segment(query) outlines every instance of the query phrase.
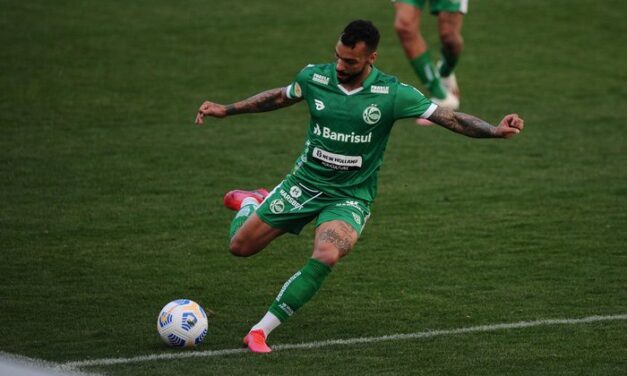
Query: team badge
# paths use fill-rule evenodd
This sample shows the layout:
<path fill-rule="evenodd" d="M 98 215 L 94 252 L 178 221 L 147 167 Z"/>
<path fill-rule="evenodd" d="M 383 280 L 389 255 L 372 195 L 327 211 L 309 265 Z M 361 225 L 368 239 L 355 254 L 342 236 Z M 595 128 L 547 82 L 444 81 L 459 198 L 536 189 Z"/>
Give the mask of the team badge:
<path fill-rule="evenodd" d="M 285 205 L 282 199 L 274 199 L 270 204 L 270 208 L 271 212 L 275 214 L 279 214 L 283 212 L 285 208 Z"/>
<path fill-rule="evenodd" d="M 382 116 L 381 112 L 378 107 L 374 104 L 373 104 L 369 106 L 363 111 L 363 118 L 364 122 L 370 125 L 374 125 L 374 124 L 378 123 Z"/>

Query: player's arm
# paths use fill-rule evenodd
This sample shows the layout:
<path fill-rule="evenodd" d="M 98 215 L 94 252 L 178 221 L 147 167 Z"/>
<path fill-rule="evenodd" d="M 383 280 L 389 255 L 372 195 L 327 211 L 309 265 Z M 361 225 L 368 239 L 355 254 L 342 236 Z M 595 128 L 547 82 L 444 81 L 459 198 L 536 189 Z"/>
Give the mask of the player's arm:
<path fill-rule="evenodd" d="M 251 97 L 241 101 L 226 105 L 219 104 L 209 101 L 205 101 L 200 107 L 197 114 L 195 124 L 203 124 L 204 116 L 209 116 L 221 118 L 232 115 L 247 113 L 254 113 L 271 111 L 292 105 L 303 99 L 301 98 L 289 98 L 285 87 L 281 87 L 264 91 Z"/>
<path fill-rule="evenodd" d="M 438 106 L 436 110 L 428 117 L 429 120 L 450 130 L 470 137 L 481 138 L 510 138 L 521 132 L 524 126 L 524 121 L 516 114 L 510 114 L 505 116 L 497 126 L 494 126 L 485 121 L 474 116 L 459 112 L 455 112 Z"/>

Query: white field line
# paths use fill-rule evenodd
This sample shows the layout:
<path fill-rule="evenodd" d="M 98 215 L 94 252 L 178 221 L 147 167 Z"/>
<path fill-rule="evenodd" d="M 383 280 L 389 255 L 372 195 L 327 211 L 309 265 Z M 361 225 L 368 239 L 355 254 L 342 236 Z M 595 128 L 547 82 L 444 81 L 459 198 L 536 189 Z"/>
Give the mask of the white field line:
<path fill-rule="evenodd" d="M 345 346 L 370 343 L 427 338 L 471 333 L 488 332 L 511 329 L 517 329 L 533 327 L 561 325 L 573 325 L 607 321 L 627 320 L 627 314 L 617 314 L 619 315 L 592 316 L 576 319 L 551 319 L 484 325 L 446 330 L 438 330 L 380 336 L 376 337 L 365 337 L 342 339 L 336 339 L 293 344 L 279 344 L 272 346 L 274 352 L 297 349 L 312 349 L 333 346 Z M 83 367 L 98 366 L 106 366 L 160 360 L 167 360 L 191 358 L 206 358 L 245 353 L 247 349 L 239 348 L 237 349 L 229 349 L 145 355 L 129 358 L 115 358 L 74 361 L 60 364 L 59 368 L 66 370 L 71 370 Z"/>

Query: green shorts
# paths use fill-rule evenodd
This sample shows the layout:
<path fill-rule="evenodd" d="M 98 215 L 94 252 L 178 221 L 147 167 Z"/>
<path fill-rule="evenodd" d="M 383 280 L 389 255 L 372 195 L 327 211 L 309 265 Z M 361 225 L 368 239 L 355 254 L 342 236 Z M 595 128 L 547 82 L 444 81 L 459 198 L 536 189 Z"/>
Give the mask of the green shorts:
<path fill-rule="evenodd" d="M 454 13 L 458 12 L 466 14 L 468 9 L 468 0 L 429 0 L 430 6 L 430 12 L 433 14 L 437 14 L 441 12 L 447 12 Z M 424 9 L 425 3 L 428 0 L 392 0 L 398 2 L 409 4 L 414 6 L 420 9 Z"/>
<path fill-rule="evenodd" d="M 336 220 L 340 220 L 350 224 L 360 235 L 370 215 L 369 202 L 349 197 L 341 197 L 331 196 L 321 191 L 307 185 L 292 176 L 288 175 L 277 187 L 273 189 L 256 211 L 261 220 L 272 227 L 282 229 L 294 234 L 298 234 L 306 224 L 317 218 L 316 227 L 325 222 Z"/>

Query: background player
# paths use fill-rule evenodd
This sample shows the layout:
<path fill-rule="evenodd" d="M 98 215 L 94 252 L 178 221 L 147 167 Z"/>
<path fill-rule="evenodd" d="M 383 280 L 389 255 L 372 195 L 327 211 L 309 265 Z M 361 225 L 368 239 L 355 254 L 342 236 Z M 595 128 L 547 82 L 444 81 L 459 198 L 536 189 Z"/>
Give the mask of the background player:
<path fill-rule="evenodd" d="M 264 190 L 248 191 L 230 191 L 225 197 L 225 205 L 237 212 L 231 224 L 230 252 L 238 256 L 251 256 L 262 250 L 272 241 L 286 232 L 298 234 L 307 223 L 315 219 L 315 236 L 312 256 L 303 267 L 286 281 L 266 314 L 246 335 L 244 342 L 252 352 L 271 352 L 265 338 L 315 295 L 333 266 L 353 248 L 370 215 L 370 205 L 377 193 L 377 176 L 392 126 L 397 119 L 419 117 L 426 118 L 450 130 L 471 137 L 510 138 L 523 129 L 523 120 L 515 114 L 506 115 L 496 128 L 479 118 L 437 106 L 416 89 L 375 68 L 379 32 L 371 22 L 357 19 L 345 28 L 336 45 L 336 62 L 331 64 L 311 65 L 304 68 L 288 86 L 265 91 L 247 99 L 226 106 L 205 100 L 196 116 L 196 124 L 203 124 L 205 116 L 220 117 L 244 113 L 271 111 L 305 101 L 311 116 L 305 146 L 291 173 L 270 193 Z"/>
<path fill-rule="evenodd" d="M 461 33 L 463 15 L 467 12 L 468 0 L 429 0 L 431 13 L 438 16 L 438 28 L 441 45 L 440 60 L 436 69 L 431 58 L 428 46 L 420 31 L 421 26 L 420 19 L 426 0 L 393 0 L 396 12 L 394 26 L 410 64 L 421 81 L 428 89 L 432 97 L 432 101 L 443 107 L 455 110 L 459 108 L 460 102 L 459 98 L 460 94 L 456 78 L 453 72 L 463 48 L 463 39 Z M 419 123 L 425 125 L 424 121 Z"/>

